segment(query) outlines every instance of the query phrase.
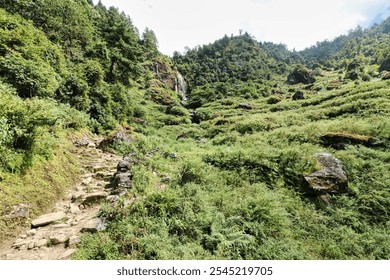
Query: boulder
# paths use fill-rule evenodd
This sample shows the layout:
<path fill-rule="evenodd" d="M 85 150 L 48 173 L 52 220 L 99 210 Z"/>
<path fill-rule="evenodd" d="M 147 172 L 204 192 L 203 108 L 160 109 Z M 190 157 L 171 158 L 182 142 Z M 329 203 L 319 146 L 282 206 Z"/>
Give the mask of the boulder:
<path fill-rule="evenodd" d="M 80 237 L 78 236 L 72 236 L 69 238 L 68 245 L 69 246 L 75 245 L 81 242 Z"/>
<path fill-rule="evenodd" d="M 75 146 L 82 147 L 87 147 L 91 142 L 91 140 L 89 138 L 85 137 L 86 138 L 75 139 L 74 138 L 73 143 Z"/>
<path fill-rule="evenodd" d="M 94 233 L 105 230 L 106 228 L 106 224 L 104 220 L 100 218 L 95 218 L 91 220 L 90 220 L 85 224 L 81 230 L 81 232 L 87 232 Z"/>
<path fill-rule="evenodd" d="M 122 188 L 115 188 L 117 189 L 113 189 L 110 194 L 110 195 L 115 196 L 116 196 L 120 197 L 125 195 L 128 191 L 128 189 Z M 113 203 L 115 203 L 114 201 Z"/>
<path fill-rule="evenodd" d="M 41 247 L 45 247 L 47 245 L 48 241 L 49 240 L 44 239 L 40 239 L 42 240 L 39 240 L 34 243 L 34 247 L 41 248 Z"/>
<path fill-rule="evenodd" d="M 62 234 L 53 235 L 55 236 L 50 236 L 49 241 L 50 239 L 50 242 L 54 245 L 65 243 L 69 238 L 65 235 L 61 233 Z"/>
<path fill-rule="evenodd" d="M 52 213 L 44 215 L 41 216 L 31 222 L 31 225 L 33 228 L 40 227 L 48 225 L 53 222 L 60 220 L 66 217 L 66 214 L 63 212 L 54 212 L 56 213 Z"/>
<path fill-rule="evenodd" d="M 131 188 L 132 184 L 131 180 L 132 178 L 132 174 L 128 172 L 124 172 L 126 173 L 115 173 L 114 178 L 111 184 L 113 188 L 117 189 L 118 188 Z"/>
<path fill-rule="evenodd" d="M 316 155 L 317 160 L 321 168 L 321 169 L 313 173 L 304 176 L 306 183 L 305 189 L 306 193 L 310 194 L 319 195 L 330 193 L 335 194 L 345 192 L 348 190 L 348 179 L 343 167 L 342 163 L 336 158 L 332 155 L 327 153 L 321 153 Z"/>
<path fill-rule="evenodd" d="M 119 196 L 117 195 L 109 195 L 108 197 L 107 195 L 106 201 L 112 204 L 114 204 L 119 200 Z"/>
<path fill-rule="evenodd" d="M 86 178 L 82 180 L 82 185 L 87 186 L 85 185 L 89 185 L 92 181 L 92 175 L 88 177 L 86 177 Z"/>
<path fill-rule="evenodd" d="M 124 159 L 120 161 L 117 166 L 117 171 L 120 172 L 125 172 L 129 170 L 130 170 L 131 166 L 131 164 L 129 160 L 125 159 Z"/>
<path fill-rule="evenodd" d="M 70 257 L 76 252 L 76 249 L 68 249 L 68 250 L 61 254 L 58 258 L 58 259 L 62 260 L 66 260 L 71 258 Z"/>
<path fill-rule="evenodd" d="M 20 204 L 13 207 L 11 211 L 8 215 L 3 216 L 3 218 L 7 219 L 22 218 L 26 218 L 29 216 L 30 212 L 30 205 L 28 204 Z"/>
<path fill-rule="evenodd" d="M 288 75 L 287 80 L 287 81 L 290 85 L 302 83 L 305 84 L 311 84 L 315 82 L 316 81 L 311 71 L 303 67 L 296 67 L 293 72 Z"/>
<path fill-rule="evenodd" d="M 297 91 L 292 97 L 293 100 L 300 100 L 305 99 L 304 94 L 302 91 Z"/>
<path fill-rule="evenodd" d="M 107 137 L 103 140 L 102 140 L 98 146 L 100 149 L 104 150 L 110 147 L 115 144 L 117 144 L 133 142 L 133 139 L 129 136 L 127 134 L 125 130 L 121 129 L 115 132 Z"/>

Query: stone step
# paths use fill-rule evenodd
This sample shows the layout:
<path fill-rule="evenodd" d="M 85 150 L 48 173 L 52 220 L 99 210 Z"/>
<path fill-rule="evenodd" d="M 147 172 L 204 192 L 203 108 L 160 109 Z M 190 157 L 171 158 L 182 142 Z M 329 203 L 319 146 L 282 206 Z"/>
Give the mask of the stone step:
<path fill-rule="evenodd" d="M 35 219 L 31 222 L 31 226 L 34 228 L 45 226 L 50 224 L 53 222 L 59 221 L 60 220 L 66 218 L 66 214 L 65 213 L 61 211 L 61 212 L 50 213 L 45 215 L 43 215 Z"/>
<path fill-rule="evenodd" d="M 89 205 L 97 203 L 100 203 L 103 199 L 104 201 L 109 194 L 107 192 L 101 191 L 99 192 L 98 192 L 87 194 L 85 195 L 81 204 L 85 205 Z"/>

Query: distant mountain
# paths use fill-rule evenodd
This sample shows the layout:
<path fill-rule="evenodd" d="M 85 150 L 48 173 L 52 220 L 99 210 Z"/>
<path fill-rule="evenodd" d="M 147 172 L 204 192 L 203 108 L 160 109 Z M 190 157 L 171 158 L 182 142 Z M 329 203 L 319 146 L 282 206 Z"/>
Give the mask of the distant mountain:
<path fill-rule="evenodd" d="M 335 67 L 337 68 L 341 66 L 343 62 L 343 59 L 352 59 L 358 56 L 366 58 L 372 63 L 379 64 L 388 51 L 390 39 L 390 17 L 388 17 L 379 24 L 375 24 L 366 30 L 359 27 L 345 35 L 338 36 L 334 40 L 330 41 L 317 42 L 316 45 L 299 52 L 307 65 L 312 66 L 319 63 L 331 68 Z M 383 12 L 380 16 L 384 16 Z"/>
<path fill-rule="evenodd" d="M 370 22 L 368 26 L 369 28 L 376 24 L 381 24 L 386 18 L 390 17 L 390 6 L 375 16 L 373 20 Z"/>

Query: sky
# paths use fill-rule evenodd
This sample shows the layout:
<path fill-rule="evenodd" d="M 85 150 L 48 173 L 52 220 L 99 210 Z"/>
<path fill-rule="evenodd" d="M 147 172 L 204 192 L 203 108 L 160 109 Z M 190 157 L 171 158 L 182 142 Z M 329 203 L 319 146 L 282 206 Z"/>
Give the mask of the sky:
<path fill-rule="evenodd" d="M 358 26 L 366 27 L 373 23 L 373 20 L 390 15 L 389 10 L 390 5 L 389 0 L 236 0 L 100 0 L 107 7 L 114 6 L 129 15 L 133 23 L 141 33 L 147 27 L 155 32 L 159 45 L 159 50 L 163 53 L 171 56 L 174 51 L 184 52 L 187 47 L 192 48 L 196 46 L 211 43 L 225 35 L 238 35 L 240 30 L 247 32 L 253 36 L 259 41 L 263 41 L 286 44 L 289 49 L 298 51 L 315 44 L 319 41 L 332 39 L 339 35 L 344 34 Z"/>

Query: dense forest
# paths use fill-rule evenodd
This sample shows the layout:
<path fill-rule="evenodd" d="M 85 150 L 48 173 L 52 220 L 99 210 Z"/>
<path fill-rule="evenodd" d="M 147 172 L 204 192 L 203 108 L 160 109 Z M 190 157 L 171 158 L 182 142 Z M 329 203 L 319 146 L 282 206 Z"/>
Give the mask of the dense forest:
<path fill-rule="evenodd" d="M 285 45 L 258 41 L 248 33 L 223 38 L 169 57 L 159 52 L 157 35 L 150 29 L 139 31 L 128 16 L 116 8 L 85 0 L 0 0 L 0 239 L 9 238 L 33 217 L 45 212 L 79 178 L 78 158 L 72 151 L 72 139 L 84 135 L 109 135 L 118 130 L 125 131 L 133 141 L 113 144 L 104 148 L 130 159 L 132 166 L 132 188 L 114 205 L 103 201 L 99 216 L 107 222 L 106 229 L 97 233 L 83 235 L 73 259 L 390 259 L 390 18 L 368 29 L 357 28 L 330 41 L 325 41 L 299 52 L 288 50 Z M 334 189 L 309 191 L 308 180 L 322 170 L 320 155 L 330 154 L 342 168 L 343 185 Z M 31 217 L 9 221 L 5 217 L 12 207 L 22 203 L 31 205 Z"/>

